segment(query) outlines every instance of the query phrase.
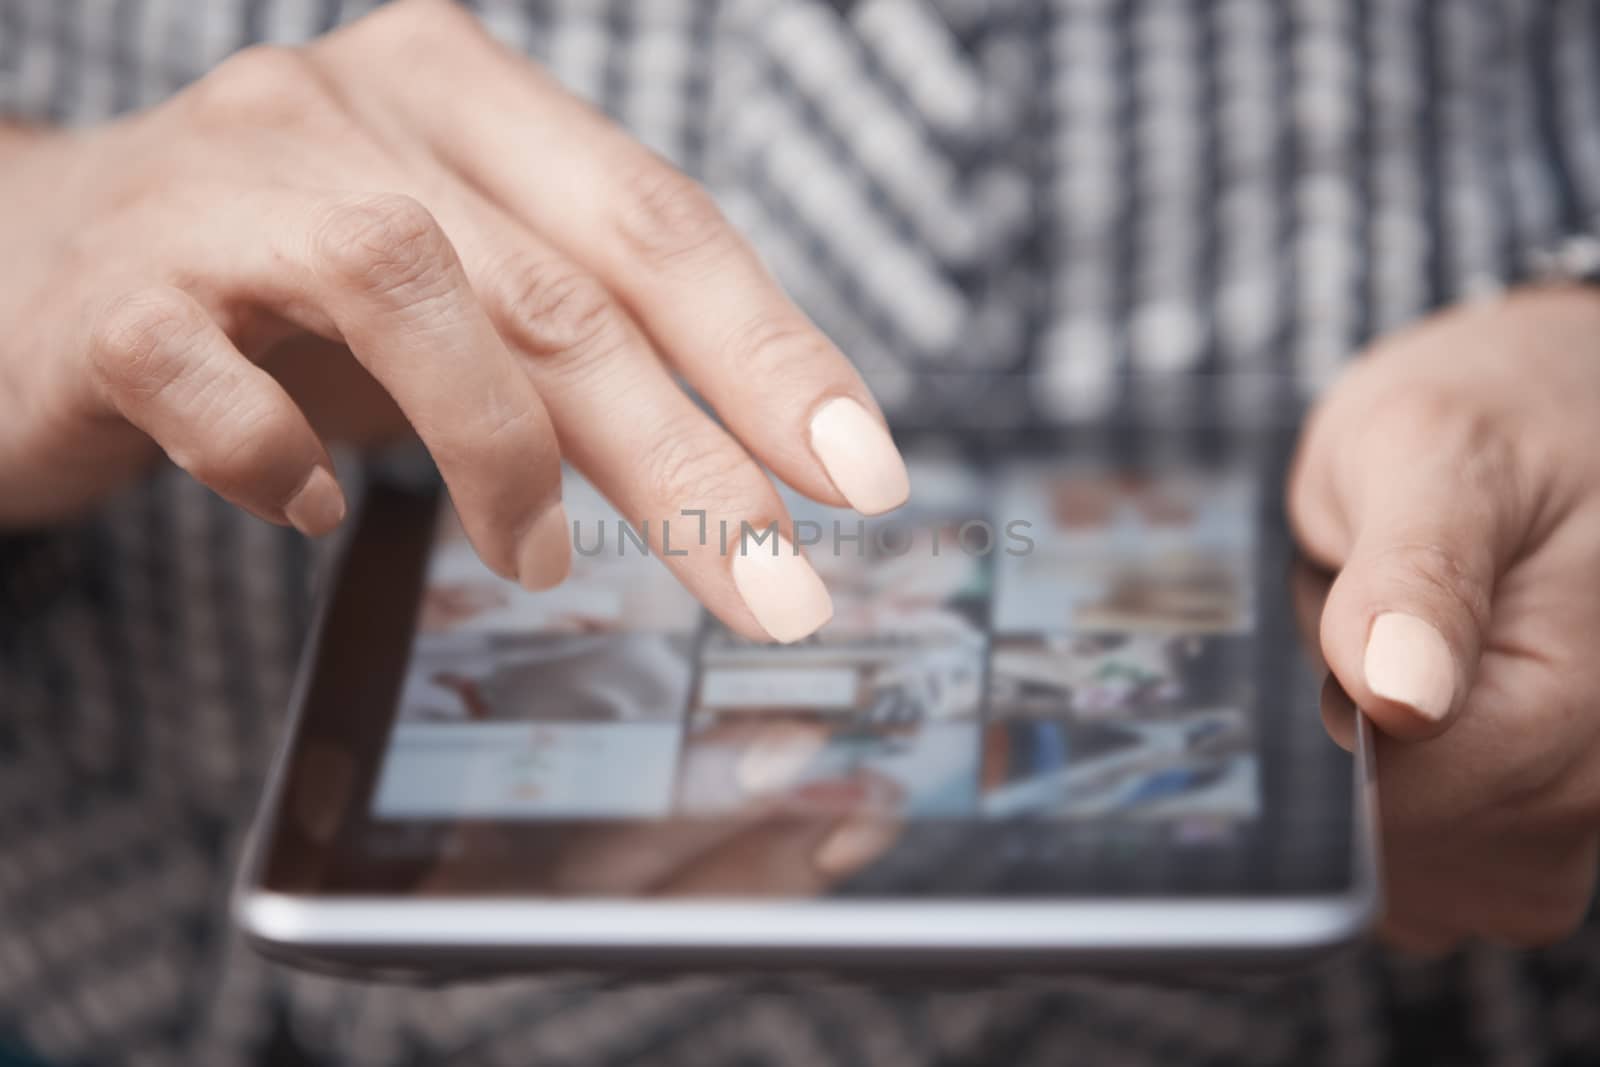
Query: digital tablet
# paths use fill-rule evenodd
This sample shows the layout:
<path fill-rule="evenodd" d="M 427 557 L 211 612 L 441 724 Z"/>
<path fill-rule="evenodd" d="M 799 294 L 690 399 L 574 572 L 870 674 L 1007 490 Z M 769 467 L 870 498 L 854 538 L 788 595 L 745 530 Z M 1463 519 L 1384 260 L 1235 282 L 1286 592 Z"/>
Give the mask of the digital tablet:
<path fill-rule="evenodd" d="M 374 473 L 332 574 L 296 687 L 294 713 L 242 867 L 233 907 L 244 932 L 265 952 L 308 966 L 427 975 L 556 968 L 601 971 L 737 967 L 1008 969 L 1276 960 L 1324 951 L 1359 937 L 1378 910 L 1371 744 L 1363 722 L 1354 759 L 1327 739 L 1317 708 L 1322 677 L 1302 646 L 1288 590 L 1292 553 L 1281 500 L 1287 436 L 1144 430 L 1026 434 L 901 433 L 913 494 L 899 512 L 871 520 L 789 496 L 793 536 L 829 585 L 836 615 L 817 635 L 791 646 L 750 643 L 708 616 L 597 492 L 573 474 L 563 488 L 575 540 L 572 577 L 550 592 L 529 593 L 482 566 L 432 477 Z"/>

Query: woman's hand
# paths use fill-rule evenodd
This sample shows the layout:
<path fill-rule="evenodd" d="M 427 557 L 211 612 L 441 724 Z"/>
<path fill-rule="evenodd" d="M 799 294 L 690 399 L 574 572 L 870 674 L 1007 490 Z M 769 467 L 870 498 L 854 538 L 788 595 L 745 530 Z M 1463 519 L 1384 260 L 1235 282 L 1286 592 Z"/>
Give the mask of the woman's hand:
<path fill-rule="evenodd" d="M 1600 847 L 1600 395 L 1600 294 L 1567 288 L 1521 292 L 1498 302 L 1453 310 L 1379 343 L 1333 388 L 1307 426 L 1290 491 L 1291 514 L 1303 549 L 1317 562 L 1337 572 L 1320 618 L 1321 649 L 1333 677 L 1324 706 L 1331 733 L 1349 747 L 1352 700 L 1381 730 L 1378 760 L 1390 897 L 1389 931 L 1409 946 L 1438 951 L 1469 935 L 1520 944 L 1558 940 L 1581 922 L 1593 898 Z"/>
<path fill-rule="evenodd" d="M 0 523 L 47 521 L 78 509 L 145 466 L 156 447 L 219 494 L 262 517 L 320 535 L 339 523 L 345 507 L 319 433 L 366 436 L 402 416 L 434 454 L 474 546 L 493 569 L 535 588 L 558 582 L 569 566 L 569 533 L 560 501 L 560 458 L 570 459 L 660 545 L 663 522 L 674 523 L 667 563 L 712 611 L 746 637 L 792 640 L 816 629 L 832 611 L 827 593 L 803 556 L 767 544 L 748 554 L 720 550 L 717 524 L 787 527 L 788 516 L 757 459 L 798 490 L 822 502 L 877 513 L 899 505 L 907 493 L 906 471 L 869 394 L 849 363 L 784 296 L 703 191 L 488 36 L 455 4 L 405 0 L 301 49 L 250 49 L 158 109 L 98 130 L 0 141 L 0 246 Z M 728 425 L 725 432 L 677 386 L 677 370 Z"/>
<path fill-rule="evenodd" d="M 528 863 L 507 862 L 520 851 L 501 825 L 467 822 L 452 835 L 453 862 L 422 879 L 428 889 L 496 887 L 521 894 L 533 888 L 562 895 L 637 897 L 776 896 L 803 898 L 827 893 L 834 885 L 866 868 L 895 845 L 904 829 L 904 791 L 896 782 L 872 768 L 860 768 L 832 777 L 801 780 L 806 765 L 829 743 L 828 729 L 813 724 L 757 718 L 721 722 L 697 734 L 689 751 L 683 780 L 703 796 L 719 798 L 718 810 L 696 817 L 631 824 L 581 823 Z"/>

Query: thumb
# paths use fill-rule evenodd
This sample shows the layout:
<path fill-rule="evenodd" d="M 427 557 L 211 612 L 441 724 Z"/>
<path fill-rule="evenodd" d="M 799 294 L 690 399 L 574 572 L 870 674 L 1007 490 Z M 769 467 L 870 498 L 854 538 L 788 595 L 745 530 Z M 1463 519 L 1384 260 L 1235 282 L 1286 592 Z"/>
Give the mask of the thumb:
<path fill-rule="evenodd" d="M 1297 505 L 1296 525 L 1314 552 L 1339 568 L 1320 619 L 1320 639 L 1327 666 L 1357 706 L 1385 733 L 1401 740 L 1419 740 L 1443 732 L 1461 708 L 1472 685 L 1489 626 L 1496 581 L 1515 544 L 1521 518 L 1508 450 L 1497 450 L 1491 439 L 1463 435 L 1454 442 L 1434 440 L 1401 449 L 1395 435 L 1368 428 L 1357 436 L 1366 438 L 1322 459 L 1309 448 L 1290 499 Z"/>

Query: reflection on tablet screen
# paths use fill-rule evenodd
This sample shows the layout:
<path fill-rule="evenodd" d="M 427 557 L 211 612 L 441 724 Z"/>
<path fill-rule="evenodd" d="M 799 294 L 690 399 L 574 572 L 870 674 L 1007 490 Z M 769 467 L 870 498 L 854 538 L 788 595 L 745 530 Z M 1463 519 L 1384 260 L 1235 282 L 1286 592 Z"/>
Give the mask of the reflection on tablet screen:
<path fill-rule="evenodd" d="M 997 479 L 950 461 L 913 461 L 913 505 L 873 521 L 788 496 L 791 514 L 822 532 L 808 553 L 835 597 L 836 617 L 819 634 L 793 647 L 748 644 L 711 619 L 586 483 L 570 475 L 564 496 L 578 545 L 571 579 L 555 590 L 532 594 L 484 568 L 448 507 L 442 509 L 397 722 L 389 739 L 371 811 L 379 820 L 551 820 L 731 816 L 777 794 L 825 809 L 835 792 L 821 786 L 869 773 L 884 785 L 871 795 L 895 817 L 1165 820 L 1203 835 L 1258 816 L 1260 807 L 1253 685 L 1256 490 L 1250 476 L 1178 471 L 1136 476 L 1058 463 L 1008 467 Z"/>

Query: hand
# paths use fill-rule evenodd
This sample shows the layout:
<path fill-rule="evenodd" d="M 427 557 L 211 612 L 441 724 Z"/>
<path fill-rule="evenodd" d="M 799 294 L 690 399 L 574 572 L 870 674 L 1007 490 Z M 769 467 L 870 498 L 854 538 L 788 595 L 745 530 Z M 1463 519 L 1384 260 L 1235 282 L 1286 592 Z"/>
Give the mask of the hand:
<path fill-rule="evenodd" d="M 827 621 L 829 596 L 803 556 L 770 548 L 723 554 L 716 531 L 790 521 L 759 460 L 796 489 L 824 503 L 875 513 L 898 506 L 907 493 L 906 471 L 869 394 L 851 365 L 783 295 L 703 191 L 485 34 L 472 16 L 451 3 L 405 0 L 302 49 L 252 48 L 159 108 L 97 131 L 7 139 L 0 147 L 0 202 L 15 208 L 0 224 L 0 404 L 0 523 L 47 521 L 81 508 L 143 467 L 157 447 L 206 485 L 259 516 L 319 535 L 340 522 L 345 503 L 318 433 L 366 436 L 405 421 L 432 451 L 474 546 L 493 570 L 538 589 L 560 580 L 569 566 L 570 539 L 559 497 L 559 459 L 570 459 L 661 549 L 662 522 L 673 521 L 670 568 L 724 622 L 751 639 L 797 639 Z M 721 429 L 674 382 L 675 370 L 712 404 L 729 430 Z M 705 509 L 711 536 L 698 544 L 699 519 L 680 518 L 683 509 Z"/>
<path fill-rule="evenodd" d="M 895 782 L 869 767 L 832 778 L 797 783 L 795 775 L 827 742 L 827 728 L 807 724 L 736 720 L 711 726 L 696 742 L 703 752 L 732 752 L 733 760 L 708 759 L 693 762 L 686 771 L 701 794 L 736 799 L 736 805 L 718 813 L 638 823 L 597 822 L 574 828 L 536 856 L 527 856 L 502 826 L 466 823 L 453 834 L 452 861 L 424 876 L 422 885 L 437 892 L 464 886 L 567 895 L 634 897 L 721 896 L 816 896 L 867 867 L 893 847 L 904 829 L 903 792 Z"/>
<path fill-rule="evenodd" d="M 486 614 L 505 607 L 508 601 L 504 586 L 495 587 L 464 582 L 456 582 L 442 585 L 430 585 L 424 590 L 419 610 L 418 629 L 424 633 L 446 632 Z"/>
<path fill-rule="evenodd" d="M 1331 674 L 1323 715 L 1336 740 L 1350 746 L 1352 700 L 1381 731 L 1377 756 L 1390 897 L 1389 932 L 1407 946 L 1437 952 L 1470 935 L 1520 945 L 1558 940 L 1580 924 L 1594 895 L 1600 844 L 1600 454 L 1593 441 L 1600 418 L 1600 296 L 1578 289 L 1550 289 L 1450 311 L 1375 345 L 1333 388 L 1307 425 L 1290 488 L 1290 513 L 1303 549 L 1313 560 L 1336 572 L 1320 618 L 1320 645 Z"/>

